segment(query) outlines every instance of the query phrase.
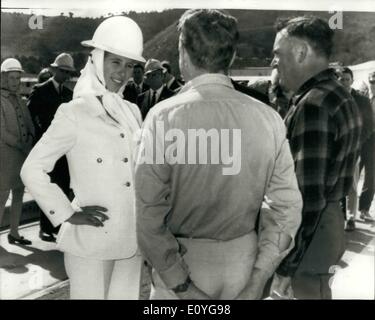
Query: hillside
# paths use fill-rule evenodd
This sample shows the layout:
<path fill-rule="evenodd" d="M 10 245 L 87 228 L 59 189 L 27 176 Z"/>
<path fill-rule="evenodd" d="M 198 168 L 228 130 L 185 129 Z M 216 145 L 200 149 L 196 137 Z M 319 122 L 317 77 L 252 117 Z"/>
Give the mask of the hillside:
<path fill-rule="evenodd" d="M 270 11 L 260 11 L 228 10 L 231 14 L 237 18 L 239 27 L 240 39 L 237 56 L 235 61 L 233 67 L 237 69 L 245 67 L 268 66 L 272 58 L 272 47 L 275 36 L 274 25 L 275 20 L 279 17 L 288 17 L 306 14 L 306 12 Z M 351 65 L 375 59 L 375 42 L 371 39 L 375 33 L 375 13 L 344 13 L 343 22 L 343 30 L 335 30 L 335 48 L 331 61 L 339 61 L 344 64 Z M 145 55 L 172 61 L 174 69 L 178 67 L 178 34 L 176 31 L 176 24 L 175 24 L 162 31 L 145 44 Z M 331 16 L 326 13 L 313 13 L 327 19 Z"/>
<path fill-rule="evenodd" d="M 87 49 L 81 46 L 80 41 L 91 38 L 96 28 L 104 18 L 84 18 L 76 17 L 72 14 L 69 16 L 43 17 L 43 29 L 34 30 L 30 29 L 28 23 L 30 15 L 15 13 L 9 13 L 1 12 L 1 60 L 11 56 L 17 56 L 21 61 L 27 71 L 31 73 L 38 72 L 42 66 L 47 66 L 59 52 L 66 51 L 72 54 L 78 69 L 82 68 L 86 60 Z M 180 16 L 183 11 L 179 10 L 167 10 L 161 13 L 156 12 L 146 13 L 141 13 L 131 12 L 127 14 L 139 24 L 143 32 L 144 40 L 146 42 L 152 38 L 158 33 L 173 23 Z"/>
<path fill-rule="evenodd" d="M 18 56 L 28 72 L 38 72 L 41 67 L 48 65 L 59 52 L 66 51 L 72 53 L 78 68 L 82 67 L 85 63 L 87 51 L 80 45 L 80 41 L 90 38 L 96 27 L 104 18 L 80 18 L 71 16 L 44 17 L 43 30 L 31 30 L 28 26 L 29 15 L 5 13 L 1 12 L 1 59 L 11 56 Z M 240 32 L 240 40 L 237 58 L 234 65 L 235 69 L 252 66 L 264 66 L 269 65 L 272 55 L 272 47 L 275 35 L 273 25 L 277 17 L 296 16 L 307 12 L 247 10 L 227 10 L 237 18 Z M 140 13 L 132 12 L 127 14 L 140 25 L 144 35 L 145 47 L 144 54 L 146 58 L 154 57 L 162 60 L 167 59 L 171 61 L 173 69 L 178 73 L 178 54 L 177 45 L 178 41 L 177 22 L 183 10 L 168 10 L 161 12 Z M 375 42 L 371 40 L 375 32 L 375 13 L 361 13 L 345 12 L 343 22 L 344 30 L 336 30 L 335 41 L 335 51 L 332 58 L 333 61 L 339 61 L 345 64 L 354 64 L 375 59 Z M 327 19 L 331 16 L 324 12 L 314 13 Z"/>

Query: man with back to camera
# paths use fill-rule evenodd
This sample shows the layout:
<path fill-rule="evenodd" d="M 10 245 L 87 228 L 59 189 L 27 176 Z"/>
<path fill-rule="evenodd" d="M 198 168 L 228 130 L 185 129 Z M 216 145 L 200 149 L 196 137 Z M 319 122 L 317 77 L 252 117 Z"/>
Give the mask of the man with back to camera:
<path fill-rule="evenodd" d="M 297 178 L 304 202 L 301 226 L 296 236 L 295 247 L 283 261 L 276 272 L 271 290 L 288 297 L 294 296 L 303 299 L 331 299 L 330 279 L 333 275 L 329 267 L 338 263 L 345 249 L 344 224 L 344 217 L 338 201 L 347 195 L 352 184 L 355 165 L 360 149 L 360 139 L 362 124 L 359 111 L 349 92 L 338 82 L 333 70 L 327 68 L 333 45 L 333 32 L 326 21 L 315 17 L 298 17 L 290 20 L 279 20 L 276 25 L 277 33 L 273 48 L 274 56 L 271 66 L 278 69 L 281 86 L 294 92 L 291 105 L 285 120 L 289 140 L 294 161 Z"/>
<path fill-rule="evenodd" d="M 277 266 L 294 245 L 293 239 L 300 223 L 302 203 L 294 172 L 293 162 L 285 133 L 285 126 L 277 113 L 260 102 L 234 89 L 231 80 L 227 75 L 235 56 L 238 39 L 237 21 L 231 16 L 216 10 L 187 10 L 179 20 L 179 63 L 182 74 L 187 83 L 176 96 L 161 102 L 151 109 L 145 121 L 135 172 L 137 231 L 139 247 L 144 257 L 152 267 L 153 286 L 151 293 L 151 299 L 260 299 L 266 281 L 273 275 Z M 230 173 L 223 159 L 218 163 L 197 160 L 197 154 L 201 157 L 206 150 L 208 156 L 217 151 L 211 139 L 211 148 L 202 149 L 200 144 L 191 149 L 185 142 L 180 145 L 191 161 L 174 161 L 171 141 L 158 130 L 161 125 L 166 133 L 178 132 L 186 138 L 192 130 L 221 132 L 235 129 L 241 135 L 228 144 L 222 137 L 220 143 L 222 149 L 234 150 L 234 161 L 241 164 L 237 171 Z M 153 158 L 146 162 L 142 160 L 143 154 L 153 151 L 162 155 L 162 163 Z M 263 203 L 258 236 L 255 230 L 256 221 Z M 156 140 L 156 150 L 152 149 Z"/>

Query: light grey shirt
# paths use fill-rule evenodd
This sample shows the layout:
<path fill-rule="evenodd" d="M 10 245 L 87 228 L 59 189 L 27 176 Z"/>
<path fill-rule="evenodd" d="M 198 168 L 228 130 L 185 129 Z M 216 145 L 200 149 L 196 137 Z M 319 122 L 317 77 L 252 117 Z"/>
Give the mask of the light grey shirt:
<path fill-rule="evenodd" d="M 144 256 L 158 272 L 168 288 L 172 288 L 184 282 L 189 272 L 183 259 L 177 237 L 213 239 L 222 241 L 234 239 L 254 231 L 258 214 L 261 210 L 258 241 L 258 252 L 255 266 L 271 274 L 294 245 L 293 239 L 301 220 L 302 199 L 298 188 L 294 170 L 294 166 L 286 135 L 284 123 L 278 114 L 268 106 L 235 90 L 227 76 L 220 74 L 206 74 L 195 78 L 184 86 L 179 94 L 156 105 L 149 113 L 143 127 L 143 135 L 135 172 L 137 235 L 139 246 Z M 219 145 L 215 146 L 211 139 L 207 146 L 208 154 L 207 165 L 199 161 L 200 141 L 196 140 L 196 148 L 192 147 L 188 138 L 192 129 L 214 130 L 219 136 Z M 176 129 L 185 136 L 184 153 L 180 148 L 177 163 L 173 149 L 173 141 L 164 141 L 171 129 Z M 140 163 L 141 154 L 155 146 L 153 155 L 160 164 L 151 161 Z M 280 235 L 286 235 L 291 239 L 289 247 L 285 250 L 279 248 Z M 230 147 L 228 155 L 232 156 L 232 165 L 225 155 L 226 147 Z M 219 150 L 222 154 L 218 162 L 213 153 Z M 163 156 L 164 164 L 160 160 L 160 148 Z M 191 164 L 194 157 L 198 164 Z M 224 132 L 230 132 L 227 140 Z M 197 153 L 196 157 L 191 156 L 193 151 Z M 160 127 L 164 127 L 164 132 L 159 131 Z M 155 154 L 159 151 L 159 159 Z"/>

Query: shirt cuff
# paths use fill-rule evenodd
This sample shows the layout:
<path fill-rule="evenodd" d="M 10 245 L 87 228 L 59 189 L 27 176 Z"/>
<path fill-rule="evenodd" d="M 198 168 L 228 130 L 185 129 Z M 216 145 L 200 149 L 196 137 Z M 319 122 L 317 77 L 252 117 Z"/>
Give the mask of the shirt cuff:
<path fill-rule="evenodd" d="M 184 283 L 189 275 L 188 266 L 180 255 L 178 255 L 177 261 L 171 266 L 167 269 L 162 271 L 157 270 L 161 278 L 168 289 L 172 289 L 178 286 L 179 285 Z"/>
<path fill-rule="evenodd" d="M 283 263 L 277 268 L 276 273 L 279 275 L 285 277 L 293 277 L 297 269 L 297 266 L 292 266 L 287 264 L 287 263 Z"/>
<path fill-rule="evenodd" d="M 64 222 L 72 216 L 75 212 L 75 211 L 71 205 L 70 205 L 63 208 L 59 207 L 59 209 L 55 208 L 50 208 L 44 211 L 47 216 L 53 225 L 55 227 L 56 227 Z"/>
<path fill-rule="evenodd" d="M 292 238 L 288 247 L 288 248 L 280 252 L 280 249 L 277 244 L 270 241 L 266 244 L 260 248 L 254 267 L 262 270 L 267 273 L 269 277 L 271 277 L 285 257 L 286 257 L 294 246 L 294 239 L 290 235 L 286 235 Z"/>

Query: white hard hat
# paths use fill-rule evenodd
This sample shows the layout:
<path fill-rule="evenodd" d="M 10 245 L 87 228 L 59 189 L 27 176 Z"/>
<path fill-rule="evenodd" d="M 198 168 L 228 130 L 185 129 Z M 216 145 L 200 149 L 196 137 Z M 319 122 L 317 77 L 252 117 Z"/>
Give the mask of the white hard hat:
<path fill-rule="evenodd" d="M 146 62 L 142 55 L 143 51 L 143 36 L 140 27 L 130 18 L 123 16 L 115 16 L 117 17 L 112 17 L 105 20 L 98 26 L 91 40 L 81 41 L 82 45 L 101 49 L 105 51 L 132 59 L 141 62 Z"/>
<path fill-rule="evenodd" d="M 23 70 L 20 62 L 16 59 L 12 58 L 7 58 L 9 59 L 4 60 L 2 64 L 1 65 L 1 72 L 8 72 L 15 71 L 24 72 L 24 70 Z"/>

